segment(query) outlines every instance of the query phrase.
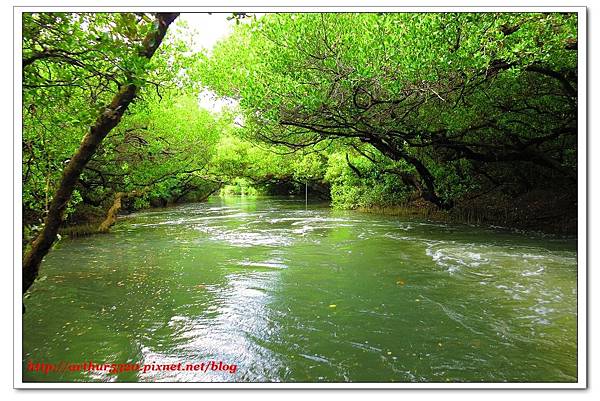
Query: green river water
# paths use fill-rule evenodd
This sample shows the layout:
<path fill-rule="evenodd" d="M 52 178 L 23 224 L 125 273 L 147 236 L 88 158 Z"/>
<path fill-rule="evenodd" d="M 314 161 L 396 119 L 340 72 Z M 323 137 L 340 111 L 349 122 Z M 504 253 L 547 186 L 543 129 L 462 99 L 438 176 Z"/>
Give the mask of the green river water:
<path fill-rule="evenodd" d="M 447 224 L 332 209 L 291 199 L 213 198 L 209 202 L 140 212 L 121 219 L 109 234 L 61 241 L 44 260 L 39 280 L 25 302 L 27 310 L 23 318 L 23 376 L 26 381 L 111 381 L 372 382 L 569 382 L 577 380 L 577 271 L 576 241 L 513 233 L 506 230 Z M 71 362 L 163 364 L 218 362 L 236 365 L 236 371 L 126 371 L 119 373 L 87 370 L 44 373 L 27 369 L 29 361 L 49 363 Z"/>

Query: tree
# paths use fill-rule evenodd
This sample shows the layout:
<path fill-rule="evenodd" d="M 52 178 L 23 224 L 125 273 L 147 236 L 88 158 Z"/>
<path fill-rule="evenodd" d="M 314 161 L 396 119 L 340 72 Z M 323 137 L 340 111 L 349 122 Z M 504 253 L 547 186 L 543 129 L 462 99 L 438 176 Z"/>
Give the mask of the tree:
<path fill-rule="evenodd" d="M 246 125 L 259 140 L 294 148 L 326 146 L 332 141 L 344 143 L 352 153 L 364 155 L 373 150 L 397 164 L 401 169 L 380 168 L 410 187 L 424 199 L 443 209 L 451 209 L 459 199 L 476 190 L 483 193 L 491 188 L 517 193 L 539 185 L 575 193 L 576 183 L 577 101 L 577 15 L 561 13 L 349 13 L 345 14 L 273 14 L 237 27 L 234 35 L 220 44 L 203 68 L 204 82 L 221 95 L 237 98 L 245 114 Z"/>
<path fill-rule="evenodd" d="M 109 104 L 100 111 L 95 121 L 83 139 L 77 151 L 73 154 L 63 171 L 60 181 L 49 206 L 43 229 L 33 242 L 23 261 L 23 293 L 29 289 L 37 276 L 42 259 L 47 253 L 56 239 L 57 232 L 64 216 L 65 210 L 81 173 L 100 145 L 102 141 L 114 127 L 118 124 L 129 105 L 134 99 L 143 82 L 140 78 L 150 60 L 163 40 L 169 26 L 177 17 L 178 13 L 157 13 L 145 36 L 141 42 L 137 56 L 131 59 L 132 67 L 125 75 L 125 81 L 121 83 L 117 93 L 113 97 Z M 67 63 L 77 64 L 75 57 L 77 53 L 58 50 L 43 49 L 26 55 L 23 61 L 24 70 L 30 67 L 38 60 L 53 58 L 57 58 Z M 126 22 L 132 34 L 136 31 L 130 20 Z M 84 49 L 81 54 L 93 51 L 90 49 Z M 60 23 L 64 17 L 57 16 Z"/>
<path fill-rule="evenodd" d="M 119 193 L 136 195 L 128 197 L 136 209 L 153 205 L 163 205 L 185 199 L 192 199 L 195 192 L 201 198 L 217 184 L 212 178 L 208 179 L 208 164 L 215 151 L 220 132 L 226 128 L 207 111 L 199 108 L 197 95 L 178 90 L 163 91 L 160 98 L 151 91 L 130 108 L 130 113 L 113 132 L 105 139 L 92 160 L 87 164 L 79 183 L 83 204 L 101 207 L 106 206 L 106 201 Z"/>

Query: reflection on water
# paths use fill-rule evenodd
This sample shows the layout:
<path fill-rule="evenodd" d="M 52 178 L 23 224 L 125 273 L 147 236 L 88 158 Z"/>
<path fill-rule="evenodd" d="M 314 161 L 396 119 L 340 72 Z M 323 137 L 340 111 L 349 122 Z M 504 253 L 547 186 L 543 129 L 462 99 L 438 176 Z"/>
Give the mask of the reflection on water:
<path fill-rule="evenodd" d="M 238 366 L 235 374 L 224 371 L 93 372 L 44 373 L 24 371 L 24 379 L 36 381 L 368 381 L 431 382 L 576 381 L 576 241 L 517 234 L 504 231 L 336 211 L 291 200 L 231 198 L 138 213 L 122 219 L 110 234 L 63 241 L 45 259 L 40 280 L 25 303 L 23 360 L 56 363 L 60 361 L 157 364 L 198 363 L 214 360 Z"/>

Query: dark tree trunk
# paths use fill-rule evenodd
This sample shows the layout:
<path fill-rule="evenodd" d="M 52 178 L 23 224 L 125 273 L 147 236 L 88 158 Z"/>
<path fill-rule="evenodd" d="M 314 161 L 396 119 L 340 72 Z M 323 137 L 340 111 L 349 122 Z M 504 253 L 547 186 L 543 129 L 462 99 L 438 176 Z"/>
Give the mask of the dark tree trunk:
<path fill-rule="evenodd" d="M 432 203 L 442 210 L 450 210 L 454 206 L 452 201 L 441 198 L 436 194 L 435 181 L 434 177 L 424 164 L 418 159 L 410 155 L 390 142 L 378 138 L 375 140 L 369 140 L 370 143 L 381 152 L 395 161 L 403 160 L 412 165 L 423 183 L 416 181 L 414 177 L 410 180 L 414 182 L 414 185 L 420 192 L 423 199 Z"/>
<path fill-rule="evenodd" d="M 59 228 L 63 220 L 65 210 L 82 171 L 94 154 L 104 138 L 118 124 L 129 105 L 135 97 L 138 87 L 130 82 L 122 87 L 102 113 L 98 116 L 96 121 L 84 138 L 79 148 L 73 156 L 64 170 L 58 187 L 54 195 L 48 211 L 43 230 L 34 241 L 29 251 L 24 257 L 23 264 L 22 291 L 26 292 L 32 285 L 38 274 L 41 262 L 50 249 L 55 240 Z M 143 42 L 143 46 L 140 52 L 140 56 L 150 59 L 162 41 L 170 24 L 177 18 L 178 13 L 158 13 L 153 30 L 148 33 Z"/>

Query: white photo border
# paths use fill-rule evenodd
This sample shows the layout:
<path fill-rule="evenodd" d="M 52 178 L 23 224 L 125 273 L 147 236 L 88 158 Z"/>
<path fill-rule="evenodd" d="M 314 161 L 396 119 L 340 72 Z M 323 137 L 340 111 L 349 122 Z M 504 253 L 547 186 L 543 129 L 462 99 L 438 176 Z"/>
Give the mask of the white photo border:
<path fill-rule="evenodd" d="M 587 193 L 588 188 L 587 173 L 587 129 L 588 123 L 587 94 L 587 8 L 583 6 L 510 6 L 503 7 L 489 6 L 389 6 L 385 5 L 371 6 L 251 6 L 228 6 L 17 6 L 13 7 L 13 163 L 13 230 L 13 318 L 14 322 L 13 341 L 13 387 L 21 389 L 586 389 L 588 379 L 588 363 L 587 346 L 588 342 L 587 301 L 588 278 L 587 259 Z M 24 382 L 22 368 L 22 290 L 21 271 L 22 249 L 20 238 L 22 234 L 22 163 L 21 145 L 22 137 L 22 14 L 28 12 L 153 12 L 169 10 L 183 13 L 280 12 L 481 12 L 570 12 L 578 14 L 578 204 L 577 275 L 577 382 L 571 383 L 542 382 L 518 383 L 511 382 L 505 383 L 401 383 L 395 382 L 323 383 L 318 382 L 302 383 L 275 383 L 267 382 L 227 383 L 196 382 L 190 383 L 112 383 Z"/>

